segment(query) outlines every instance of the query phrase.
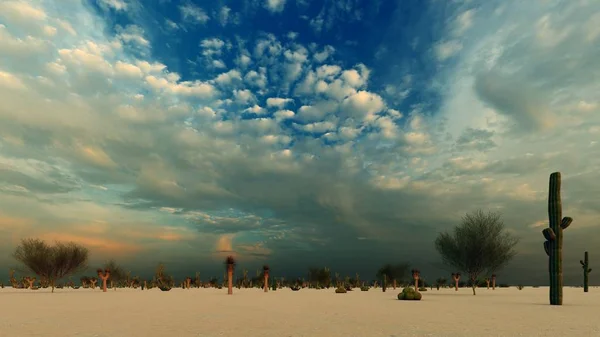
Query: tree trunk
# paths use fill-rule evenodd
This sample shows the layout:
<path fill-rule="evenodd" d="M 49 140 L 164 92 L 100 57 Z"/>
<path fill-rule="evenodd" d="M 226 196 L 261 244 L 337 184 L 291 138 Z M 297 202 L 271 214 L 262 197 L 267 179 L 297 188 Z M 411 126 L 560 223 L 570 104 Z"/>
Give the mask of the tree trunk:
<path fill-rule="evenodd" d="M 55 286 L 55 282 L 54 279 L 51 279 L 50 281 L 51 289 L 52 294 L 54 291 Z"/>
<path fill-rule="evenodd" d="M 393 289 L 395 290 L 397 286 L 397 280 L 395 279 L 393 279 Z"/>
<path fill-rule="evenodd" d="M 232 287 L 233 289 L 233 266 L 229 265 L 228 268 L 227 274 L 228 278 L 228 295 L 231 295 L 233 292 Z"/>
<path fill-rule="evenodd" d="M 476 278 L 472 277 L 471 276 L 471 280 L 473 295 L 476 295 L 476 288 L 477 284 L 476 282 Z"/>
<path fill-rule="evenodd" d="M 476 295 L 476 291 L 475 288 L 476 290 L 476 286 L 474 283 L 472 286 L 473 295 Z"/>
<path fill-rule="evenodd" d="M 268 280 L 269 276 L 268 273 L 265 273 L 264 276 L 264 292 L 268 292 Z"/>

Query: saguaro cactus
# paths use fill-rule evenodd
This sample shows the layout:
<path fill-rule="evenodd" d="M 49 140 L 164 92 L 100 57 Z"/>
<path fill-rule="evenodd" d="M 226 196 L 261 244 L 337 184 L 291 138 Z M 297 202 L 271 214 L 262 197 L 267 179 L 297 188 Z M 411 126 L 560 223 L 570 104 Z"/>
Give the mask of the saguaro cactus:
<path fill-rule="evenodd" d="M 551 305 L 562 305 L 563 296 L 562 252 L 563 240 L 563 231 L 572 223 L 573 219 L 569 217 L 562 218 L 562 208 L 560 191 L 561 187 L 561 176 L 560 172 L 555 172 L 550 175 L 548 205 L 549 223 L 549 227 L 544 229 L 542 232 L 546 240 L 544 243 L 544 249 L 549 258 L 549 265 L 550 287 L 549 296 Z"/>
<path fill-rule="evenodd" d="M 589 274 L 592 270 L 589 266 L 588 253 L 589 252 L 585 251 L 584 256 L 584 260 L 580 260 L 581 265 L 582 265 L 584 277 L 584 292 L 588 292 Z"/>
<path fill-rule="evenodd" d="M 109 269 L 105 269 L 104 271 L 101 269 L 97 269 L 97 274 L 100 279 L 101 281 L 102 279 L 102 288 L 103 292 L 107 292 L 107 281 L 110 277 L 110 271 Z M 95 282 L 93 282 L 93 283 L 95 287 Z"/>

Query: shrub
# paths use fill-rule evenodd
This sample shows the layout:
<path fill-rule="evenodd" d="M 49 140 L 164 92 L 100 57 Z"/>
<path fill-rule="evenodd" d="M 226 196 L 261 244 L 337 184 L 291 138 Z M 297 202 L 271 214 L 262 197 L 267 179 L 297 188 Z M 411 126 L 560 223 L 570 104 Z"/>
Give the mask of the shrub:
<path fill-rule="evenodd" d="M 335 291 L 335 293 L 347 293 L 347 290 L 343 287 L 338 287 Z"/>
<path fill-rule="evenodd" d="M 427 291 L 427 288 L 423 287 L 420 287 L 418 290 L 419 292 L 423 291 Z"/>
<path fill-rule="evenodd" d="M 170 291 L 171 289 L 171 287 L 165 285 L 161 285 L 160 287 L 159 285 L 159 289 L 162 291 Z"/>
<path fill-rule="evenodd" d="M 521 290 L 525 287 L 522 285 L 517 285 L 517 287 L 520 291 Z"/>
<path fill-rule="evenodd" d="M 293 291 L 299 291 L 301 289 L 300 285 L 294 285 L 289 288 Z"/>
<path fill-rule="evenodd" d="M 361 286 L 360 289 L 362 291 L 368 291 L 369 289 L 369 287 L 367 286 Z"/>
<path fill-rule="evenodd" d="M 402 290 L 402 292 L 398 294 L 398 299 L 401 300 L 421 300 L 422 296 L 421 294 L 412 287 L 407 287 Z"/>

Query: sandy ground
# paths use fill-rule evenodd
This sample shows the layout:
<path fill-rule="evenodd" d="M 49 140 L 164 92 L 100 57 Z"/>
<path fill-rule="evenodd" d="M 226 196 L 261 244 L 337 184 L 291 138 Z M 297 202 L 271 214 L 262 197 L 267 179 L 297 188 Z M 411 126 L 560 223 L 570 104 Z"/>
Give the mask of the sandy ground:
<path fill-rule="evenodd" d="M 60 336 L 135 337 L 170 336 L 174 337 L 261 336 L 285 337 L 292 336 L 359 336 L 363 337 L 422 336 L 528 336 L 600 336 L 600 321 L 596 319 L 600 308 L 600 288 L 591 288 L 589 293 L 584 293 L 582 288 L 564 288 L 564 303 L 561 307 L 548 305 L 548 288 L 526 288 L 520 291 L 515 288 L 490 290 L 478 288 L 478 294 L 473 296 L 470 289 L 443 289 L 423 292 L 423 301 L 400 301 L 395 298 L 400 289 L 383 292 L 379 289 L 370 289 L 367 293 L 357 290 L 344 294 L 335 294 L 333 289 L 327 290 L 303 289 L 295 293 L 287 288 L 265 293 L 257 289 L 235 289 L 232 296 L 226 295 L 226 289 L 174 289 L 170 291 L 121 289 L 104 293 L 96 289 L 57 289 L 53 294 L 47 289 L 36 290 L 0 289 L 0 336 Z"/>

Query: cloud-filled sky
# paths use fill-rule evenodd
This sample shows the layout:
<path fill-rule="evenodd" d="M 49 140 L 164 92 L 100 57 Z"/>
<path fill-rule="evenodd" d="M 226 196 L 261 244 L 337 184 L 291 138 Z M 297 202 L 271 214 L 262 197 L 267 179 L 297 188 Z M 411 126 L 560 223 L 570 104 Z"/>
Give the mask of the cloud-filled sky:
<path fill-rule="evenodd" d="M 575 219 L 565 234 L 565 282 L 581 283 L 579 260 L 588 249 L 591 262 L 599 260 L 600 170 L 600 2 L 589 0 L 405 0 L 181 0 L 7 0 L 0 2 L 0 252 L 1 275 L 16 262 L 9 256 L 22 237 L 76 241 L 90 247 L 92 267 L 111 257 L 136 273 L 148 276 L 160 261 L 177 277 L 196 272 L 221 276 L 224 255 L 238 255 L 241 267 L 252 271 L 267 262 L 275 275 L 303 276 L 309 266 L 329 266 L 340 273 L 371 278 L 381 264 L 407 261 L 429 279 L 447 275 L 432 244 L 437 234 L 458 224 L 465 213 L 480 209 L 502 212 L 507 229 L 521 238 L 516 259 L 498 275 L 508 282 L 547 283 L 547 264 L 541 231 L 547 223 L 548 176 L 553 171 L 563 172 L 563 213 Z"/>

